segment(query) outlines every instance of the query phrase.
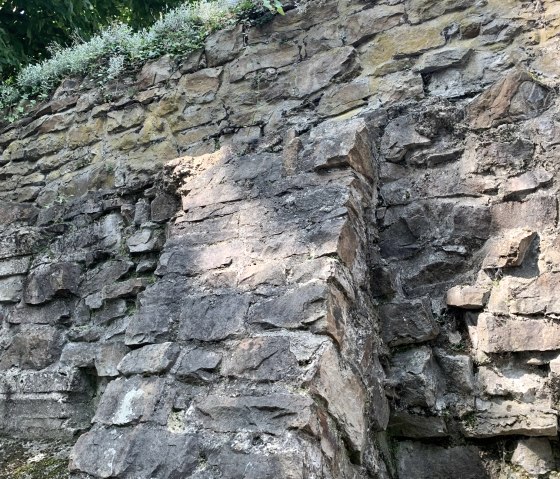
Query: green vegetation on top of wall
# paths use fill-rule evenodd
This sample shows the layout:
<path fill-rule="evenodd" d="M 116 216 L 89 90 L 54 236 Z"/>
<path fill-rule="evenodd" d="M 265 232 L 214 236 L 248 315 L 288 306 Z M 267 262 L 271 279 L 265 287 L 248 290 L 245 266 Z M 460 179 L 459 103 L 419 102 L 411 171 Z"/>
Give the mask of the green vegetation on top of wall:
<path fill-rule="evenodd" d="M 25 67 L 13 78 L 0 85 L 0 110 L 4 110 L 5 114 L 4 120 L 13 121 L 23 114 L 27 107 L 47 98 L 66 76 L 95 76 L 101 83 L 113 80 L 127 72 L 137 69 L 146 62 L 166 54 L 185 55 L 201 47 L 206 37 L 211 33 L 243 21 L 265 17 L 277 12 L 284 14 L 279 0 L 201 0 L 196 3 L 185 3 L 169 11 L 150 27 L 135 31 L 128 25 L 121 23 L 112 24 L 87 41 L 77 42 L 72 46 L 64 48 L 53 46 L 51 50 L 51 57 L 40 62 Z"/>

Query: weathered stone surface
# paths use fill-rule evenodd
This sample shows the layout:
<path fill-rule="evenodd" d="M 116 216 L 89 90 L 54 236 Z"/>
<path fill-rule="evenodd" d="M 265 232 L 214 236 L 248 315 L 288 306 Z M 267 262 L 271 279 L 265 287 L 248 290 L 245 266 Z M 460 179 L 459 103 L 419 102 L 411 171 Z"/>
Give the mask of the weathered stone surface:
<path fill-rule="evenodd" d="M 370 133 L 364 120 L 356 119 L 347 122 L 331 121 L 325 122 L 311 132 L 311 138 L 314 143 L 313 158 L 314 167 L 318 169 L 329 169 L 348 165 L 369 178 L 374 178 L 373 163 L 374 163 L 373 148 L 370 139 Z"/>
<path fill-rule="evenodd" d="M 534 171 L 530 171 L 509 179 L 504 184 L 503 189 L 504 199 L 511 199 L 535 191 L 540 187 L 549 183 L 552 179 L 554 175 L 543 169 L 539 169 Z"/>
<path fill-rule="evenodd" d="M 543 86 L 537 83 L 525 72 L 516 71 L 510 74 L 498 82 L 471 103 L 468 113 L 471 127 L 477 129 L 488 128 L 502 124 L 506 122 L 535 117 L 549 106 L 552 98 L 550 92 Z"/>
<path fill-rule="evenodd" d="M 180 351 L 180 346 L 174 343 L 167 342 L 162 344 L 148 345 L 130 352 L 122 360 L 117 367 L 120 372 L 126 376 L 134 374 L 158 374 L 168 371 L 173 365 Z"/>
<path fill-rule="evenodd" d="M 222 373 L 225 375 L 263 381 L 275 381 L 292 377 L 298 372 L 298 365 L 296 357 L 290 350 L 290 340 L 285 337 L 259 337 L 255 338 L 242 340 L 232 351 L 222 364 Z"/>
<path fill-rule="evenodd" d="M 310 326 L 325 318 L 327 313 L 326 304 L 327 289 L 324 283 L 317 281 L 313 281 L 302 285 L 298 288 L 287 291 L 279 296 L 259 302 L 252 306 L 249 315 L 249 322 L 255 324 L 261 324 L 275 327 L 292 328 L 299 328 L 303 326 Z"/>
<path fill-rule="evenodd" d="M 536 235 L 536 232 L 529 229 L 515 229 L 504 232 L 501 237 L 490 240 L 488 247 L 488 252 L 483 262 L 482 268 L 501 268 L 519 266 L 522 264 L 529 247 Z"/>
<path fill-rule="evenodd" d="M 156 476 L 162 479 L 169 479 L 188 476 L 192 474 L 198 465 L 198 442 L 193 435 L 173 433 L 164 428 L 151 428 L 146 426 L 131 429 L 127 428 L 95 429 L 81 436 L 74 449 L 70 459 L 70 471 L 76 472 L 80 471 L 101 478 L 120 477 L 134 477 L 140 479 L 148 479 Z M 107 451 L 112 451 L 108 456 Z"/>
<path fill-rule="evenodd" d="M 428 74 L 440 70 L 460 65 L 466 62 L 472 50 L 465 48 L 448 48 L 426 53 L 421 57 L 414 67 L 414 70 L 418 71 L 423 74 Z"/>
<path fill-rule="evenodd" d="M 487 313 L 480 313 L 475 324 L 469 324 L 469 333 L 474 346 L 487 353 L 491 353 L 519 351 L 543 351 L 560 349 L 560 325 L 555 322 L 544 319 L 516 318 L 503 318 Z"/>
<path fill-rule="evenodd" d="M 64 262 L 62 263 L 41 265 L 33 270 L 29 275 L 25 285 L 24 295 L 23 298 L 26 303 L 35 305 L 44 303 L 52 299 L 57 295 L 76 294 L 80 283 L 81 268 L 77 264 L 73 263 Z"/>
<path fill-rule="evenodd" d="M 391 371 L 389 375 L 390 384 L 395 387 L 402 405 L 410 406 L 433 407 L 435 404 L 439 383 L 438 372 L 431 348 L 424 346 L 417 348 L 411 349 L 394 354 L 391 360 Z"/>
<path fill-rule="evenodd" d="M 402 437 L 415 439 L 428 438 L 435 438 L 447 436 L 447 427 L 443 418 L 438 416 L 422 416 L 415 414 L 411 414 L 404 411 L 392 411 L 388 427 L 388 433 L 395 437 Z"/>
<path fill-rule="evenodd" d="M 165 424 L 171 408 L 171 391 L 166 388 L 165 380 L 158 378 L 143 378 L 139 376 L 133 376 L 128 379 L 119 378 L 111 381 L 104 392 L 92 422 L 101 424 L 122 426 L 139 422 L 154 422 Z"/>
<path fill-rule="evenodd" d="M 344 368 L 332 346 L 323 353 L 317 373 L 311 384 L 312 390 L 326 401 L 329 412 L 336 418 L 347 437 L 353 449 L 361 451 L 365 444 L 365 437 L 367 426 L 365 415 L 365 404 L 366 392 L 356 376 L 349 370 Z M 381 410 L 376 412 L 377 416 L 377 422 L 386 425 L 388 420 L 388 406 L 380 405 Z M 352 401 L 353 407 L 347 408 L 348 401 Z"/>
<path fill-rule="evenodd" d="M 217 395 L 213 395 L 196 400 L 194 406 L 197 413 L 197 418 L 206 427 L 219 432 L 237 432 L 242 429 L 247 431 L 262 432 L 272 434 L 280 434 L 289 429 L 302 429 L 307 427 L 312 419 L 311 407 L 312 403 L 311 399 L 303 395 L 286 393 L 276 393 L 260 396 L 240 396 L 234 397 Z"/>
<path fill-rule="evenodd" d="M 548 439 L 540 438 L 530 438 L 519 442 L 513 454 L 511 462 L 521 467 L 530 474 L 541 475 L 551 471 L 554 467 L 554 459 L 552 449 Z"/>
<path fill-rule="evenodd" d="M 416 121 L 410 116 L 404 116 L 391 121 L 386 128 L 381 143 L 381 154 L 384 159 L 391 162 L 398 162 L 402 161 L 408 151 L 416 147 L 430 144 L 431 140 L 417 132 L 415 128 Z"/>
<path fill-rule="evenodd" d="M 464 309 L 482 309 L 487 303 L 490 292 L 488 289 L 474 286 L 466 286 L 455 286 L 447 292 L 446 301 L 447 305 Z"/>
<path fill-rule="evenodd" d="M 59 358 L 62 348 L 62 336 L 61 331 L 53 327 L 45 325 L 21 325 L 0 357 L 0 369 L 4 370 L 9 369 L 14 366 L 24 369 L 42 369 L 52 364 Z"/>
<path fill-rule="evenodd" d="M 214 377 L 213 373 L 218 367 L 222 361 L 222 354 L 206 349 L 199 347 L 193 347 L 184 352 L 178 360 L 176 366 L 173 371 L 178 378 L 187 381 L 192 380 L 199 381 L 197 380 L 205 381 Z"/>
<path fill-rule="evenodd" d="M 24 280 L 24 276 L 13 276 L 5 278 L 0 278 L 0 303 L 16 303 L 20 301 L 22 297 Z"/>
<path fill-rule="evenodd" d="M 20 257 L 7 260 L 0 261 L 0 278 L 16 275 L 22 275 L 27 273 L 29 268 L 31 257 Z"/>
<path fill-rule="evenodd" d="M 364 41 L 374 35 L 383 31 L 388 30 L 400 24 L 404 21 L 404 15 L 405 13 L 403 5 L 380 5 L 373 8 L 361 11 L 349 16 L 343 20 L 342 25 L 343 33 L 346 43 L 355 45 Z"/>
<path fill-rule="evenodd" d="M 476 400 L 476 413 L 464 424 L 464 434 L 468 437 L 484 438 L 497 436 L 512 435 L 539 436 L 555 436 L 557 432 L 557 414 L 545 404 L 539 403 L 533 404 L 504 400 L 485 401 Z"/>
<path fill-rule="evenodd" d="M 178 335 L 181 340 L 195 339 L 203 341 L 213 341 L 225 339 L 242 331 L 249 306 L 249 296 L 241 294 L 223 294 L 225 295 L 191 297 L 185 298 L 181 306 L 182 311 L 180 319 L 181 325 Z"/>
<path fill-rule="evenodd" d="M 390 346 L 396 346 L 406 344 L 418 343 L 430 340 L 436 337 L 439 331 L 438 325 L 433 317 L 430 303 L 425 300 L 418 300 L 414 301 L 408 301 L 394 302 L 383 304 L 380 308 L 380 317 L 382 328 L 382 336 L 384 341 Z"/>
<path fill-rule="evenodd" d="M 141 88 L 149 87 L 161 82 L 168 80 L 171 76 L 175 65 L 171 57 L 166 55 L 157 60 L 146 64 L 145 64 L 138 75 L 137 80 Z"/>
<path fill-rule="evenodd" d="M 419 479 L 447 479 L 451 477 L 459 477 L 467 479 L 473 479 L 488 478 L 477 449 L 473 446 L 459 446 L 446 448 L 411 442 L 402 442 L 397 453 L 397 469 L 400 477 L 413 477 Z"/>

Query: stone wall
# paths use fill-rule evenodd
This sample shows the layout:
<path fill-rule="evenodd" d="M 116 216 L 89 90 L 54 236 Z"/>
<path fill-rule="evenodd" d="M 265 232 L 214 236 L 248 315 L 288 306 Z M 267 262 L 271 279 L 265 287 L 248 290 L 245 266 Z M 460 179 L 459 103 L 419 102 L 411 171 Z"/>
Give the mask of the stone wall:
<path fill-rule="evenodd" d="M 489 1 L 476 3 L 417 0 L 377 2 L 342 0 L 306 3 L 262 26 L 240 26 L 212 35 L 203 49 L 180 61 L 165 57 L 145 66 L 139 74 L 97 89 L 86 79 L 66 79 L 49 102 L 0 134 L 0 411 L 0 477 L 26 477 L 32 465 L 48 467 L 68 460 L 73 478 L 390 478 L 411 479 L 560 477 L 557 424 L 560 377 L 560 331 L 556 293 L 560 263 L 557 221 L 558 65 L 560 10 L 556 2 Z"/>

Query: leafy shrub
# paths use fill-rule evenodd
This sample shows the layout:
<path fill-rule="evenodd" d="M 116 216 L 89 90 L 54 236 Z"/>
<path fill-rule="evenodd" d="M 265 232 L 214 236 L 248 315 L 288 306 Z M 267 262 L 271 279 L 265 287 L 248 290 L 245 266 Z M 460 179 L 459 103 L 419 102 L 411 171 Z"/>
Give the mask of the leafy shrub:
<path fill-rule="evenodd" d="M 205 39 L 210 33 L 238 22 L 273 13 L 284 14 L 279 0 L 200 0 L 197 4 L 184 4 L 169 11 L 150 27 L 135 32 L 127 24 L 114 24 L 93 37 L 88 42 L 76 41 L 73 46 L 66 48 L 54 45 L 50 49 L 51 57 L 41 62 L 23 68 L 11 84 L 0 84 L 0 109 L 8 112 L 4 118 L 13 122 L 32 98 L 44 99 L 54 90 L 64 77 L 93 74 L 104 81 L 113 80 L 125 72 L 137 69 L 148 60 L 160 57 L 165 54 L 185 55 L 202 46 Z"/>

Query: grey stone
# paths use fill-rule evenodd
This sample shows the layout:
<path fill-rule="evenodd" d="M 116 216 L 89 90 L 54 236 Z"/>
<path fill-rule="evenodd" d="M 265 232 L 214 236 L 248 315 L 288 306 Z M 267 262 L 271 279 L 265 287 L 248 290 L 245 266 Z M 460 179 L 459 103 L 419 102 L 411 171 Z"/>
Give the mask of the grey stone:
<path fill-rule="evenodd" d="M 46 304 L 34 306 L 23 303 L 18 304 L 14 309 L 12 309 L 6 319 L 9 323 L 16 324 L 51 324 L 51 325 L 67 323 L 71 317 L 71 309 L 72 303 L 62 299 L 57 299 Z"/>
<path fill-rule="evenodd" d="M 159 193 L 152 201 L 150 205 L 150 217 L 152 221 L 157 222 L 163 222 L 168 220 L 178 211 L 179 207 L 179 203 L 177 199 L 173 196 L 167 193 Z"/>
<path fill-rule="evenodd" d="M 369 178 L 374 178 L 373 164 L 374 164 L 373 148 L 368 127 L 363 119 L 356 119 L 348 121 L 326 121 L 313 130 L 310 137 L 313 142 L 313 163 L 317 170 L 349 166 Z"/>
<path fill-rule="evenodd" d="M 22 275 L 28 273 L 31 258 L 28 256 L 21 257 L 0 261 L 0 278 L 17 275 Z"/>
<path fill-rule="evenodd" d="M 480 479 L 489 477 L 485 470 L 477 448 L 473 446 L 459 446 L 447 448 L 412 442 L 401 442 L 398 448 L 397 455 L 397 469 L 400 477 L 408 477 L 418 479 L 448 479 L 452 477 L 458 477 L 466 479 Z"/>
<path fill-rule="evenodd" d="M 92 422 L 101 424 L 122 426 L 135 423 L 149 421 L 164 425 L 167 421 L 167 417 L 171 409 L 173 389 L 169 387 L 164 379 L 156 378 L 143 378 L 139 376 L 133 376 L 129 379 L 119 378 L 110 382 L 104 392 L 98 405 Z"/>
<path fill-rule="evenodd" d="M 204 398 L 196 399 L 194 405 L 197 412 L 197 418 L 207 428 L 220 432 L 237 432 L 242 429 L 247 431 L 262 432 L 273 434 L 281 434 L 290 429 L 305 429 L 313 419 L 311 409 L 313 402 L 309 397 L 300 394 L 282 393 L 274 393 L 261 396 L 234 396 L 210 395 Z"/>
<path fill-rule="evenodd" d="M 129 348 L 121 341 L 113 341 L 111 342 L 106 342 L 98 345 L 96 349 L 94 361 L 97 376 L 102 377 L 115 377 L 119 375 L 119 372 L 117 367 L 126 354 L 129 352 Z"/>
<path fill-rule="evenodd" d="M 420 300 L 392 302 L 384 304 L 380 307 L 380 316 L 383 340 L 390 346 L 396 346 L 406 344 L 419 343 L 430 340 L 436 337 L 439 332 L 439 328 L 433 317 L 430 302 L 424 299 Z"/>
<path fill-rule="evenodd" d="M 386 128 L 381 141 L 381 154 L 384 159 L 388 161 L 397 163 L 403 160 L 408 151 L 416 147 L 431 145 L 431 139 L 427 138 L 416 131 L 416 122 L 409 114 L 390 121 Z"/>
<path fill-rule="evenodd" d="M 154 428 L 146 426 L 140 426 L 135 428 L 123 428 L 95 429 L 81 436 L 75 446 L 71 454 L 69 467 L 71 472 L 76 472 L 80 471 L 100 478 L 121 477 L 140 479 L 149 479 L 156 477 L 163 479 L 171 479 L 179 477 L 190 477 L 198 465 L 199 455 L 199 449 L 198 442 L 195 436 L 187 434 L 175 434 L 163 428 Z M 108 457 L 107 451 L 112 451 Z"/>
<path fill-rule="evenodd" d="M 327 313 L 326 308 L 327 289 L 325 284 L 317 281 L 313 281 L 300 286 L 296 289 L 288 290 L 279 296 L 264 300 L 257 303 L 251 308 L 249 315 L 249 322 L 255 324 L 259 324 L 278 327 L 289 328 L 298 328 L 304 326 L 311 326 L 316 323 L 325 318 Z"/>
<path fill-rule="evenodd" d="M 61 262 L 63 263 L 42 265 L 32 270 L 27 279 L 24 292 L 24 299 L 27 304 L 41 304 L 51 300 L 57 295 L 77 294 L 80 282 L 81 270 L 80 266 L 74 263 Z"/>
<path fill-rule="evenodd" d="M 465 437 L 484 438 L 513 435 L 536 436 L 556 436 L 558 430 L 556 412 L 545 402 L 526 403 L 504 399 L 494 399 L 488 402 L 477 398 L 475 414 L 463 421 Z"/>
<path fill-rule="evenodd" d="M 161 250 L 164 242 L 164 238 L 160 231 L 147 228 L 143 228 L 127 239 L 126 243 L 131 253 L 146 253 Z"/>
<path fill-rule="evenodd" d="M 18 330 L 13 336 L 9 345 L 0 358 L 0 369 L 5 370 L 14 366 L 24 369 L 42 369 L 54 363 L 59 359 L 62 349 L 62 336 L 61 331 L 56 328 L 45 325 L 21 325 Z"/>
<path fill-rule="evenodd" d="M 192 380 L 206 381 L 214 377 L 213 373 L 218 367 L 222 360 L 222 354 L 200 347 L 195 347 L 186 351 L 179 359 L 176 366 L 173 371 L 178 378 L 185 381 Z"/>
<path fill-rule="evenodd" d="M 238 334 L 242 331 L 249 306 L 250 296 L 242 294 L 225 294 L 221 295 L 214 295 L 191 297 L 184 298 L 181 305 L 180 328 L 177 337 L 182 340 L 194 339 L 204 341 L 213 341 L 225 339 L 234 335 Z"/>
<path fill-rule="evenodd" d="M 132 351 L 126 355 L 118 365 L 117 368 L 124 376 L 135 374 L 157 374 L 168 371 L 173 365 L 180 351 L 179 345 L 168 342 L 154 345 L 148 345 Z"/>
<path fill-rule="evenodd" d="M 421 57 L 414 67 L 414 70 L 418 71 L 424 74 L 432 73 L 436 71 L 464 64 L 468 58 L 471 52 L 471 49 L 465 48 L 447 48 L 426 53 Z"/>
<path fill-rule="evenodd" d="M 446 301 L 447 305 L 464 309 L 482 309 L 486 304 L 490 295 L 490 291 L 487 289 L 475 286 L 459 285 L 461 286 L 455 286 L 448 291 L 446 297 Z"/>
<path fill-rule="evenodd" d="M 397 352 L 391 359 L 391 369 L 388 379 L 391 385 L 393 385 L 397 388 L 397 392 L 401 405 L 411 407 L 415 406 L 426 407 L 434 407 L 440 386 L 439 372 L 436 365 L 431 348 L 424 346 L 399 352 Z"/>
<path fill-rule="evenodd" d="M 448 435 L 447 428 L 445 421 L 441 416 L 424 416 L 403 411 L 392 411 L 388 427 L 388 431 L 391 436 L 415 439 L 445 437 Z"/>
<path fill-rule="evenodd" d="M 20 301 L 22 297 L 24 281 L 24 276 L 13 276 L 5 278 L 0 278 L 0 303 L 16 303 Z"/>
<path fill-rule="evenodd" d="M 270 381 L 287 380 L 298 373 L 298 364 L 295 356 L 290 350 L 290 340 L 285 337 L 262 337 L 245 339 L 238 343 L 224 361 L 221 369 L 224 375 L 262 381 Z"/>

